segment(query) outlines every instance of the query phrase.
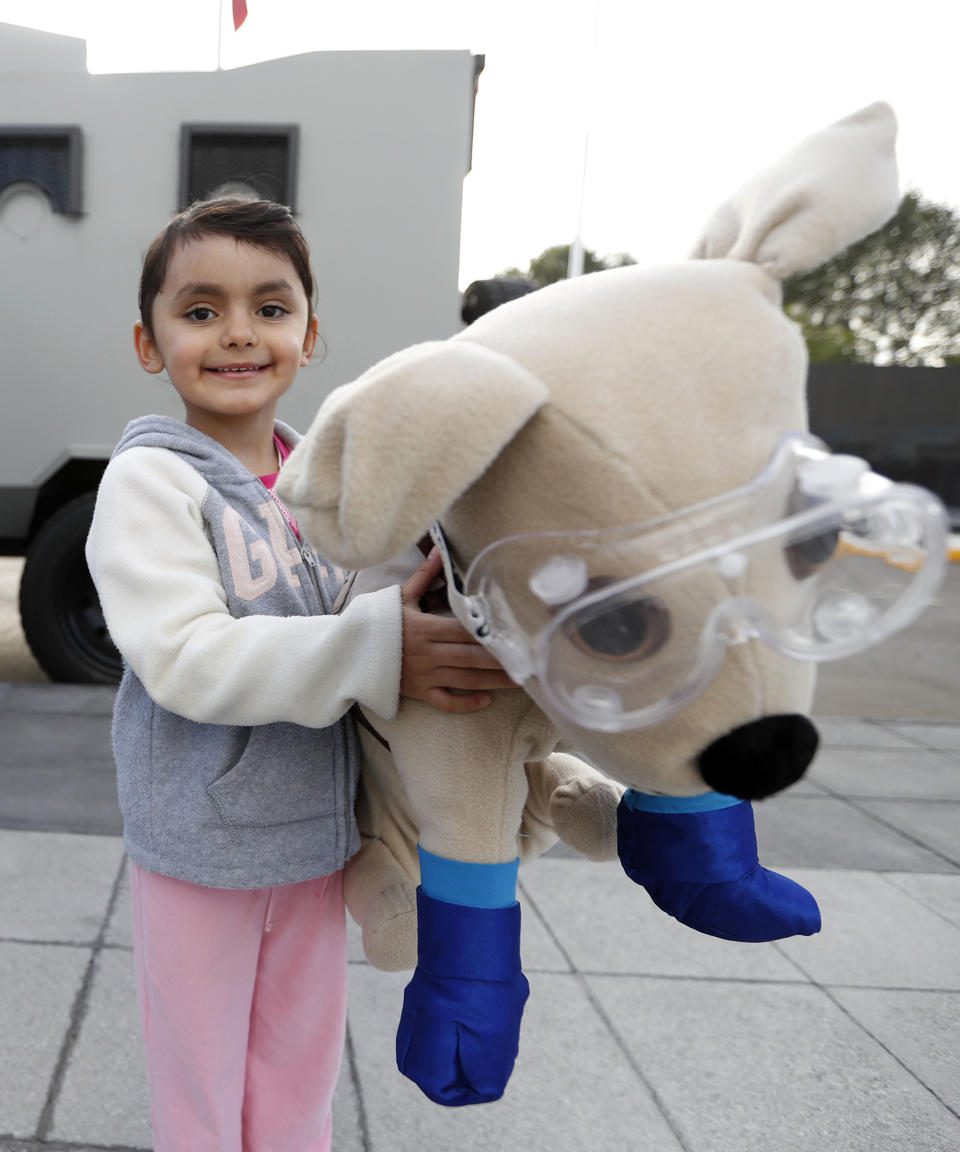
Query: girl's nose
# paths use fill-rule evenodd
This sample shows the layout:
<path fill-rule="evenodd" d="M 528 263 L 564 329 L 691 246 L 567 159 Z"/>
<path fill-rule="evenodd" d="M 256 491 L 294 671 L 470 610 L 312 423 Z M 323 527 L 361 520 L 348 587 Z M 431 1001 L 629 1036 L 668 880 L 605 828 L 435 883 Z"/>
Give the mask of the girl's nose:
<path fill-rule="evenodd" d="M 256 343 L 257 338 L 254 326 L 248 313 L 244 310 L 237 310 L 227 315 L 221 338 L 222 342 L 228 346 L 244 345 L 248 346 Z"/>

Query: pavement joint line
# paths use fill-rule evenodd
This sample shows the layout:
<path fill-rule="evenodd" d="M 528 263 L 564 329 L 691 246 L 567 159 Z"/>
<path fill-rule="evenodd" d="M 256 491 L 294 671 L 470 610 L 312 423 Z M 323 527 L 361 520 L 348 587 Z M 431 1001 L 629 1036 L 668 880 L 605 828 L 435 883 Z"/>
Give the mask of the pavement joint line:
<path fill-rule="evenodd" d="M 35 939 L 11 936 L 0 936 L 0 944 L 10 944 L 15 946 L 36 947 L 69 948 L 80 950 L 91 950 L 95 945 L 95 941 L 90 941 Z"/>
<path fill-rule="evenodd" d="M 945 874 L 889 872 L 882 872 L 881 874 L 886 881 L 900 892 L 915 900 L 928 910 L 936 915 L 946 923 L 955 928 L 960 927 L 960 923 L 951 919 L 938 908 L 918 894 L 904 887 L 898 883 L 896 877 L 904 875 L 934 875 L 941 876 Z"/>
<path fill-rule="evenodd" d="M 954 928 L 960 927 L 957 922 L 953 920 L 941 910 L 918 895 L 899 885 L 893 878 L 893 873 L 881 871 L 877 873 L 883 880 L 898 892 L 914 900 L 945 923 Z M 945 875 L 941 873 L 912 873 L 909 875 Z"/>
<path fill-rule="evenodd" d="M 47 1138 L 52 1128 L 55 1111 L 66 1074 L 67 1069 L 87 1013 L 94 980 L 99 964 L 99 957 L 103 950 L 107 930 L 115 908 L 125 869 L 125 856 L 119 865 L 98 934 L 90 948 L 90 956 L 71 1011 L 70 1021 L 62 1043 L 37 1125 L 35 1138 L 41 1142 L 45 1148 L 50 1147 Z"/>
<path fill-rule="evenodd" d="M 136 1146 L 113 1144 L 104 1145 L 87 1141 L 38 1140 L 34 1137 L 22 1138 L 0 1133 L 0 1151 L 5 1152 L 151 1152 L 151 1150 L 142 1146 Z"/>
<path fill-rule="evenodd" d="M 902 725 L 906 724 L 906 731 L 903 727 L 895 728 L 891 722 L 873 721 L 867 722 L 883 730 L 887 730 L 892 734 L 907 741 L 912 745 L 920 749 L 933 752 L 950 757 L 951 750 L 932 746 L 929 742 L 921 740 L 909 731 L 909 726 L 918 724 L 925 728 L 934 728 L 940 726 L 944 728 L 951 728 L 955 726 L 949 723 L 933 721 L 926 722 L 920 721 L 898 722 Z M 864 747 L 855 745 L 845 745 L 842 747 Z M 898 751 L 898 749 L 879 749 L 881 750 Z"/>
<path fill-rule="evenodd" d="M 561 942 L 529 891 L 521 881 L 518 885 L 518 892 L 523 896 L 526 906 L 530 907 L 568 966 L 569 973 L 551 973 L 558 975 L 572 975 L 585 995 L 588 1003 L 622 1055 L 629 1067 L 646 1090 L 683 1152 L 695 1152 L 666 1102 L 635 1059 L 624 1039 L 597 998 L 584 972 L 577 968 L 568 952 Z"/>
<path fill-rule="evenodd" d="M 828 986 L 817 984 L 834 1006 L 860 1031 L 883 1050 L 913 1080 L 925 1090 L 942 1106 L 954 1116 L 960 1119 L 960 1112 L 941 1096 L 929 1085 L 895 1052 L 877 1035 L 847 1009 L 845 1005 L 832 994 L 831 987 L 858 987 L 832 984 Z M 902 989 L 888 989 L 893 992 Z"/>
<path fill-rule="evenodd" d="M 828 790 L 828 799 L 835 800 L 853 809 L 867 818 L 948 864 L 954 869 L 960 869 L 960 860 L 954 859 L 943 852 L 866 808 L 862 807 L 858 801 L 886 801 L 920 805 L 938 805 L 957 802 L 955 797 L 916 797 L 881 795 L 852 797 L 847 793 L 840 793 L 824 785 Z M 795 795 L 788 798 L 795 803 L 822 800 L 823 796 Z M 846 871 L 886 872 L 891 870 L 884 868 L 839 869 Z M 818 866 L 804 864 L 804 868 L 815 868 Z M 823 865 L 828 870 L 835 870 L 829 865 Z M 951 875 L 956 873 L 945 873 Z"/>
<path fill-rule="evenodd" d="M 866 989 L 870 991 L 903 992 L 926 991 L 960 995 L 956 989 L 916 989 L 897 986 L 850 984 L 834 981 L 823 983 L 807 972 L 808 985 L 823 995 L 860 1032 L 880 1047 L 911 1079 L 917 1083 L 953 1115 L 960 1118 L 960 1113 L 938 1094 L 902 1059 L 878 1036 L 874 1035 L 866 1025 L 853 1015 L 835 994 L 835 990 L 846 989 Z M 802 973 L 807 971 L 799 960 L 794 960 L 795 965 Z M 774 943 L 781 955 L 786 955 L 776 941 Z M 765 983 L 759 980 L 754 983 Z"/>
<path fill-rule="evenodd" d="M 839 797 L 837 799 L 889 830 L 894 832 L 914 845 L 923 849 L 956 869 L 960 868 L 960 859 L 955 859 L 875 813 L 857 803 L 857 799 L 847 796 Z M 885 797 L 859 798 L 889 801 L 910 804 L 926 805 L 931 804 L 942 805 L 945 801 L 941 800 L 922 798 Z M 876 869 L 880 872 L 889 871 L 891 869 Z"/>

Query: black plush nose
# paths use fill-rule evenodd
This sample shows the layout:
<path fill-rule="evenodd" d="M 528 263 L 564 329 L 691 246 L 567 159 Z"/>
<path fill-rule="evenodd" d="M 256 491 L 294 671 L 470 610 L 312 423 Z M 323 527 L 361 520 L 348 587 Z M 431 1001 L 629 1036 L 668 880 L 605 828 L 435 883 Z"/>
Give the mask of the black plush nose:
<path fill-rule="evenodd" d="M 765 717 L 741 726 L 714 741 L 699 755 L 698 764 L 704 780 L 715 791 L 748 800 L 759 799 L 777 792 L 797 781 L 803 774 L 815 755 L 819 741 L 817 730 L 807 717 L 796 714 Z"/>

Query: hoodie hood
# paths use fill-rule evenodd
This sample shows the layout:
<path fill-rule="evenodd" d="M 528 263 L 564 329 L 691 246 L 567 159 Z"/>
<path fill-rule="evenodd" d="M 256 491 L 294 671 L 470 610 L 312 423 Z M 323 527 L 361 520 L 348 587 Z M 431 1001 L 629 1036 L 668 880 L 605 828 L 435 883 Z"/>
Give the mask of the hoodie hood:
<path fill-rule="evenodd" d="M 111 459 L 134 447 L 148 447 L 163 448 L 176 452 L 184 458 L 211 483 L 219 484 L 228 479 L 236 483 L 238 479 L 249 477 L 255 480 L 234 454 L 213 438 L 173 417 L 158 415 L 148 415 L 135 419 L 127 424 L 112 454 Z M 292 450 L 301 437 L 293 428 L 281 421 L 275 421 L 274 430 L 279 439 Z"/>

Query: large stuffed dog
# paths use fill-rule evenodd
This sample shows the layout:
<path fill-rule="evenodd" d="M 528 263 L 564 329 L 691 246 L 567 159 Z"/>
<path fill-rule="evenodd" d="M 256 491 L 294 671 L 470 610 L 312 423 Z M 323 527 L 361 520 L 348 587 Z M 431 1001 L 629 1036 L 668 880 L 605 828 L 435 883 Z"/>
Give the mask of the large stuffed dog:
<path fill-rule="evenodd" d="M 348 901 L 373 964 L 417 967 L 405 997 L 398 1038 L 399 1066 L 435 1100 L 454 1105 L 499 1097 L 512 1068 L 527 985 L 520 970 L 515 861 L 543 849 L 557 833 L 595 859 L 618 852 L 625 870 L 661 908 L 697 930 L 736 940 L 765 940 L 819 930 L 819 912 L 809 892 L 758 865 L 751 802 L 797 781 L 815 754 L 817 736 L 809 718 L 815 663 L 874 643 L 915 614 L 935 575 L 941 512 L 928 495 L 883 481 L 856 459 L 833 456 L 806 433 L 804 340 L 782 310 L 780 281 L 819 265 L 884 223 L 898 206 L 894 113 L 879 102 L 811 137 L 746 184 L 708 223 L 692 260 L 654 269 L 632 266 L 566 281 L 499 307 L 453 338 L 402 350 L 330 396 L 284 470 L 278 490 L 320 551 L 358 573 L 350 595 L 404 579 L 417 563 L 416 543 L 431 529 L 444 554 L 453 611 L 499 658 L 518 685 L 478 714 L 451 716 L 405 699 L 395 717 L 362 716 L 366 761 L 360 812 L 365 848 L 348 867 Z"/>

